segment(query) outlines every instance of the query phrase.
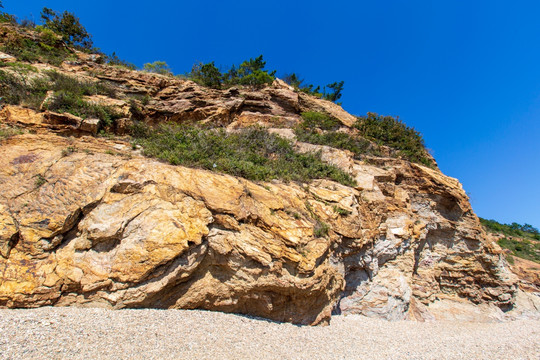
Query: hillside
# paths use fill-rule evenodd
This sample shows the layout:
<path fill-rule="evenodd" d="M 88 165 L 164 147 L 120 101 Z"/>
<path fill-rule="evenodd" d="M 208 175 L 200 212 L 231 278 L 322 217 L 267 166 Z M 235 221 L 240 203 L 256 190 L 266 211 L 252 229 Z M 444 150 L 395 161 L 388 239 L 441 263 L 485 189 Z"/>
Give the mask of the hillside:
<path fill-rule="evenodd" d="M 50 29 L 25 27 L 8 22 L 0 25 L 0 76 L 2 104 L 0 120 L 0 307 L 79 306 L 118 308 L 163 308 L 206 309 L 255 315 L 271 319 L 302 324 L 326 323 L 333 313 L 360 314 L 393 320 L 447 318 L 456 315 L 494 319 L 528 315 L 539 309 L 538 299 L 520 290 L 500 247 L 484 232 L 458 180 L 443 175 L 425 148 L 420 134 L 394 118 L 372 114 L 356 118 L 324 95 L 275 79 L 260 58 L 248 60 L 233 80 L 206 83 L 213 71 L 175 78 L 159 63 L 140 72 L 121 62 L 78 47 Z"/>
<path fill-rule="evenodd" d="M 520 287 L 528 291 L 540 292 L 540 232 L 535 228 L 527 224 L 521 225 L 516 223 L 508 224 L 502 224 L 495 221 L 480 218 L 481 223 L 490 236 L 503 248 L 512 271 L 517 274 L 520 280 Z"/>

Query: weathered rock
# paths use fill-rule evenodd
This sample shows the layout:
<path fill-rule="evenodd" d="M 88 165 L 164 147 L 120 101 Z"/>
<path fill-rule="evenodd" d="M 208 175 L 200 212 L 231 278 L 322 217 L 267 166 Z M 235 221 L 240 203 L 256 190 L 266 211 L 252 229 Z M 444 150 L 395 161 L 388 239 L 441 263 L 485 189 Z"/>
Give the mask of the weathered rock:
<path fill-rule="evenodd" d="M 354 170 L 370 176 L 373 185 L 354 189 L 326 180 L 313 181 L 309 187 L 273 182 L 263 186 L 241 179 L 200 170 L 170 166 L 132 154 L 132 159 L 109 154 L 129 147 L 103 139 L 71 139 L 50 135 L 26 135 L 11 137 L 0 148 L 1 258 L 0 306 L 23 307 L 76 305 L 112 307 L 199 308 L 243 313 L 302 324 L 315 324 L 329 320 L 332 311 L 398 319 L 414 316 L 429 318 L 429 304 L 443 295 L 503 307 L 511 304 L 516 285 L 506 269 L 502 258 L 484 243 L 484 235 L 458 182 L 429 169 L 398 160 L 384 170 L 349 160 Z M 317 238 L 313 232 L 318 220 L 329 224 L 331 230 L 327 237 Z M 69 153 L 62 152 L 69 146 L 80 150 Z"/>
<path fill-rule="evenodd" d="M 290 139 L 301 152 L 320 152 L 323 160 L 338 166 L 356 179 L 355 189 L 325 179 L 305 184 L 276 182 L 258 183 L 201 170 L 172 166 L 140 156 L 140 150 L 121 140 L 89 137 L 97 132 L 100 121 L 6 105 L 0 112 L 0 123 L 25 128 L 31 133 L 0 140 L 0 307 L 74 306 L 194 308 L 235 312 L 302 324 L 326 323 L 333 312 L 356 313 L 393 320 L 402 319 L 430 320 L 456 318 L 498 320 L 513 317 L 503 312 L 515 307 L 515 318 L 537 313 L 540 306 L 534 296 L 517 289 L 534 291 L 535 282 L 516 281 L 501 249 L 485 234 L 459 182 L 435 170 L 390 157 L 392 149 L 380 147 L 382 156 L 354 158 L 352 153 L 330 147 L 296 142 L 293 128 L 301 121 L 301 111 L 319 111 L 333 116 L 344 125 L 340 131 L 355 132 L 349 128 L 357 119 L 333 103 L 298 92 L 280 80 L 265 88 L 234 87 L 222 90 L 209 89 L 187 80 L 97 64 L 95 57 L 78 53 L 78 59 L 59 68 L 44 64 L 33 64 L 39 70 L 55 70 L 88 81 L 108 81 L 119 97 L 89 96 L 85 100 L 112 107 L 122 116 L 109 128 L 118 135 L 127 134 L 134 119 L 153 124 L 168 121 L 220 126 L 232 131 L 254 125 L 269 127 L 271 132 Z M 323 237 L 318 230 L 324 223 L 330 230 Z"/>
<path fill-rule="evenodd" d="M 89 133 L 93 135 L 97 134 L 99 128 L 99 124 L 100 120 L 95 118 L 93 119 L 84 119 L 81 123 L 79 129 L 84 132 Z"/>
<path fill-rule="evenodd" d="M 14 62 L 18 60 L 14 57 L 8 54 L 6 54 L 2 52 L 0 52 L 0 62 L 5 63 Z"/>

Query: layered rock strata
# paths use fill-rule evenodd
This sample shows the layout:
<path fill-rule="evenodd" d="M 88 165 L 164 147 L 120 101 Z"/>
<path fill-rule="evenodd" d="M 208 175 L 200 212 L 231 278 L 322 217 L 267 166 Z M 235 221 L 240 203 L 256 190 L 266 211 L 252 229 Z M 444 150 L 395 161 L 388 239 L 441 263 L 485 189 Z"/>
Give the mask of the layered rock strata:
<path fill-rule="evenodd" d="M 437 171 L 397 159 L 371 159 L 370 164 L 354 160 L 335 149 L 327 149 L 324 154 L 355 176 L 359 186 L 351 188 L 326 180 L 318 180 L 305 185 L 277 181 L 258 183 L 202 170 L 167 165 L 141 156 L 126 143 L 90 137 L 68 138 L 49 134 L 41 135 L 23 134 L 4 140 L 0 149 L 0 306 L 10 307 L 65 306 L 69 305 L 110 307 L 197 308 L 242 313 L 302 324 L 315 324 L 329 320 L 332 312 L 356 313 L 393 319 L 429 317 L 426 305 L 440 298 L 461 298 L 476 304 L 489 303 L 504 308 L 512 305 L 516 286 L 496 245 L 487 241 L 459 183 Z M 315 231 L 323 224 L 329 225 L 327 234 Z"/>

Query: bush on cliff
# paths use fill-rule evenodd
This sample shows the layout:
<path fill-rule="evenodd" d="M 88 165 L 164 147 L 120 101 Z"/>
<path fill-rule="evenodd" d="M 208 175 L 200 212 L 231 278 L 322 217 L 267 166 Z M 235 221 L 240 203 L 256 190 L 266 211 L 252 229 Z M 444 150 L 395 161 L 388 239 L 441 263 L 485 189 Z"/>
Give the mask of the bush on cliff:
<path fill-rule="evenodd" d="M 148 72 L 155 73 L 168 76 L 172 76 L 173 75 L 167 63 L 163 61 L 156 61 L 152 63 L 147 63 L 143 65 L 143 70 Z"/>
<path fill-rule="evenodd" d="M 135 65 L 124 60 L 119 58 L 115 52 L 114 52 L 110 55 L 104 55 L 104 57 L 103 61 L 110 65 L 122 67 L 131 70 L 136 70 L 137 68 Z"/>
<path fill-rule="evenodd" d="M 220 88 L 222 84 L 223 76 L 220 71 L 215 65 L 213 61 L 206 64 L 199 63 L 194 65 L 190 74 L 190 79 L 204 86 L 215 88 Z"/>
<path fill-rule="evenodd" d="M 50 31 L 43 28 L 38 27 L 37 30 L 39 34 L 36 38 L 26 38 L 19 35 L 15 30 L 5 29 L 5 36 L 3 40 L 3 44 L 0 48 L 0 51 L 4 52 L 15 57 L 20 61 L 33 63 L 38 62 L 48 63 L 53 65 L 58 66 L 65 60 L 72 56 L 71 51 L 65 47 L 59 37 Z"/>
<path fill-rule="evenodd" d="M 344 86 L 344 81 L 336 82 L 327 85 L 321 90 L 321 86 L 314 87 L 314 85 L 305 83 L 296 73 L 293 73 L 284 75 L 283 80 L 297 90 L 305 93 L 337 103 L 337 101 L 342 97 L 342 93 Z"/>
<path fill-rule="evenodd" d="M 497 241 L 499 245 L 503 248 L 510 250 L 511 254 L 518 257 L 539 263 L 540 263 L 540 242 L 536 241 L 532 241 L 527 239 L 523 239 L 507 238 L 506 237 Z"/>
<path fill-rule="evenodd" d="M 252 180 L 261 181 L 268 181 L 274 179 L 282 179 L 286 181 L 296 181 L 307 182 L 312 179 L 323 178 L 328 178 L 349 186 L 354 185 L 354 180 L 346 173 L 336 167 L 322 161 L 319 154 L 302 154 L 295 151 L 291 142 L 261 128 L 249 128 L 231 134 L 222 129 L 203 129 L 191 126 L 182 126 L 170 124 L 162 125 L 155 129 L 150 128 L 142 123 L 137 123 L 132 130 L 135 143 L 143 147 L 145 155 L 161 159 L 175 165 L 197 167 L 222 172 Z"/>
<path fill-rule="evenodd" d="M 359 159 L 361 155 L 369 153 L 370 147 L 370 142 L 360 137 L 351 135 L 347 133 L 336 131 L 341 127 L 341 123 L 337 120 L 325 114 L 314 112 L 302 112 L 303 122 L 294 129 L 296 137 L 300 141 L 320 145 L 324 145 L 339 149 L 348 150 L 354 153 L 355 158 Z"/>
<path fill-rule="evenodd" d="M 6 104 L 15 105 L 24 105 L 36 109 L 38 108 L 45 97 L 48 87 L 47 82 L 40 79 L 30 79 L 24 74 L 20 74 L 16 71 L 7 71 L 0 69 L 0 95 L 1 101 L 0 105 Z"/>
<path fill-rule="evenodd" d="M 38 71 L 28 64 L 13 63 L 5 67 L 12 71 L 0 70 L 0 95 L 3 103 L 13 105 L 23 105 L 37 110 L 41 108 L 42 104 L 45 109 L 62 113 L 68 113 L 85 118 L 90 117 L 98 118 L 107 126 L 112 124 L 114 120 L 120 117 L 111 107 L 85 101 L 84 96 L 95 95 L 105 95 L 109 97 L 115 97 L 116 93 L 111 87 L 104 83 L 80 80 L 76 78 L 53 71 L 47 71 L 38 76 L 30 78 L 26 73 Z M 43 102 L 49 90 L 54 92 L 54 96 L 43 105 Z"/>
<path fill-rule="evenodd" d="M 503 224 L 496 221 L 480 218 L 480 221 L 486 230 L 493 233 L 497 233 L 502 234 L 506 236 L 512 236 L 524 238 L 532 239 L 540 241 L 540 231 L 536 228 L 529 224 L 524 224 L 522 225 L 515 222 L 510 224 Z"/>
<path fill-rule="evenodd" d="M 41 13 L 41 17 L 44 27 L 51 30 L 60 35 L 67 44 L 76 46 L 86 50 L 90 50 L 93 43 L 91 39 L 91 36 L 80 22 L 79 18 L 72 13 L 65 11 L 62 13 L 57 12 L 49 8 L 44 7 Z"/>
<path fill-rule="evenodd" d="M 413 128 L 409 127 L 399 120 L 391 116 L 382 116 L 375 113 L 368 113 L 367 116 L 358 117 L 357 121 L 354 125 L 364 137 L 377 143 L 398 150 L 398 155 L 402 156 L 410 161 L 422 164 L 428 166 L 433 166 L 432 160 L 428 157 L 423 139 L 420 133 Z"/>
<path fill-rule="evenodd" d="M 233 65 L 227 72 L 223 73 L 215 66 L 214 62 L 204 64 L 200 63 L 194 65 L 191 71 L 186 77 L 204 86 L 215 88 L 220 88 L 224 85 L 227 86 L 242 85 L 254 87 L 261 87 L 267 84 L 271 84 L 275 79 L 275 75 L 276 71 L 271 71 L 265 70 L 266 63 L 263 59 L 263 54 L 256 58 L 252 58 L 241 63 L 238 67 Z"/>

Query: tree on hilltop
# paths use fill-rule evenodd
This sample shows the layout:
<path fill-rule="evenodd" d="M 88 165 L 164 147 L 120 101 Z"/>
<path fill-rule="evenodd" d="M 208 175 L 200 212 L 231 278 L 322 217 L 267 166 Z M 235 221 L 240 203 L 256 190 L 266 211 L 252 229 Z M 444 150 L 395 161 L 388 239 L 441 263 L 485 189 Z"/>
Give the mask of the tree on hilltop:
<path fill-rule="evenodd" d="M 44 7 L 41 13 L 41 18 L 43 22 L 43 27 L 47 28 L 62 36 L 62 38 L 67 44 L 79 46 L 85 49 L 90 50 L 93 44 L 91 36 L 81 24 L 79 18 L 72 13 L 67 11 L 60 13 L 46 7 Z"/>

